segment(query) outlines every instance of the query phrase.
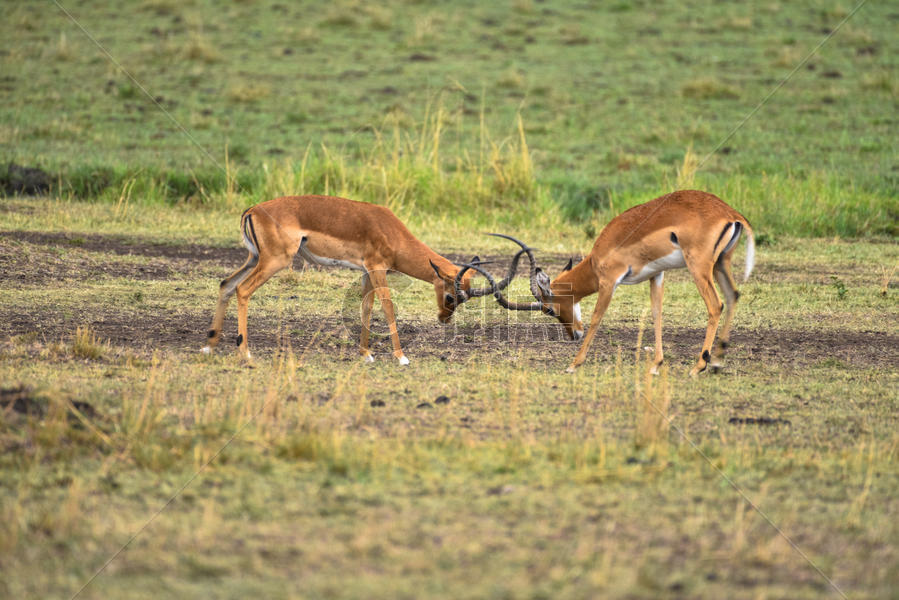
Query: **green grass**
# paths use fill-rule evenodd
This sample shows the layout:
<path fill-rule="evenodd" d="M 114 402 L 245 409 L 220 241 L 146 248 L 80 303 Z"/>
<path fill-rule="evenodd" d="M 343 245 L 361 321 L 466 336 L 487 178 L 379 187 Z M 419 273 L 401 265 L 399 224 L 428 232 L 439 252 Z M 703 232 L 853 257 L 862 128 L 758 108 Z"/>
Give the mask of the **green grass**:
<path fill-rule="evenodd" d="M 621 208 L 676 188 L 675 172 L 689 148 L 700 158 L 713 151 L 751 111 L 848 13 L 849 5 L 812 2 L 750 6 L 722 3 L 696 11 L 680 2 L 599 5 L 514 3 L 381 3 L 377 8 L 348 1 L 293 7 L 271 1 L 213 3 L 199 0 L 184 3 L 136 2 L 120 6 L 69 6 L 65 7 L 154 98 L 153 102 L 56 7 L 15 2 L 2 26 L 4 76 L 0 112 L 1 163 L 32 165 L 47 169 L 59 193 L 116 201 L 129 184 L 133 201 L 205 204 L 229 199 L 229 189 L 240 190 L 246 203 L 266 198 L 276 191 L 341 193 L 406 211 L 456 216 L 474 205 L 504 214 L 553 210 L 585 227 L 607 220 Z M 897 44 L 888 7 L 866 5 L 702 167 L 696 183 L 730 201 L 762 229 L 793 235 L 896 236 L 895 117 Z M 522 133 L 527 141 L 527 168 L 520 162 Z"/>
<path fill-rule="evenodd" d="M 513 317 L 489 301 L 467 303 L 456 315 L 456 328 L 444 332 L 435 320 L 431 287 L 399 276 L 392 280 L 409 368 L 397 367 L 384 336 L 375 336 L 375 364 L 361 363 L 345 318 L 359 308 L 358 278 L 352 271 L 326 270 L 280 275 L 258 291 L 250 304 L 250 344 L 257 362 L 249 369 L 233 354 L 233 306 L 219 353 L 199 354 L 221 276 L 238 265 L 97 251 L 92 234 L 125 235 L 114 203 L 18 199 L 0 217 L 3 230 L 73 231 L 71 241 L 32 244 L 13 237 L 0 240 L 5 276 L 21 283 L 3 288 L 0 376 L 5 387 L 25 385 L 40 415 L 0 410 L 0 560 L 3 595 L 22 597 L 71 596 L 137 532 L 136 538 L 79 597 L 246 597 L 611 597 L 655 596 L 815 598 L 832 594 L 826 580 L 728 483 L 728 479 L 851 598 L 884 597 L 897 585 L 897 400 L 895 280 L 881 293 L 883 275 L 899 258 L 895 243 L 779 238 L 759 248 L 757 270 L 745 285 L 724 375 L 686 378 L 701 338 L 706 310 L 685 271 L 666 277 L 666 372 L 657 378 L 645 377 L 647 294 L 643 286 L 619 289 L 585 367 L 573 376 L 563 374 L 576 345 L 542 339 L 556 327 L 543 316 Z M 208 229 L 211 244 L 236 245 L 230 211 L 131 205 L 124 219 L 143 240 L 198 244 Z M 431 222 L 419 234 L 442 251 L 467 251 L 453 229 Z M 532 341 L 484 341 L 483 325 L 515 333 L 532 330 Z M 571 250 L 590 246 L 576 227 L 568 225 L 557 243 Z M 729 419 L 750 417 L 789 420 L 779 425 L 735 425 Z M 508 253 L 508 247 L 484 237 L 484 250 Z M 538 240 L 551 237 L 537 222 L 530 231 Z M 158 276 L 137 280 L 139 267 Z M 831 277 L 844 283 L 842 299 Z M 513 289 L 526 294 L 523 279 Z"/>
<path fill-rule="evenodd" d="M 8 2 L 0 29 L 0 189 L 22 180 L 15 164 L 44 169 L 47 193 L 35 198 L 1 196 L 0 280 L 0 596 L 69 597 L 114 597 L 429 598 L 838 597 L 818 568 L 852 599 L 891 597 L 899 585 L 899 444 L 896 161 L 897 40 L 892 6 L 869 2 L 732 137 L 735 126 L 850 12 L 853 3 L 543 3 L 320 2 L 145 0 L 123 4 L 60 2 L 149 93 L 153 101 L 52 3 Z M 221 278 L 239 266 L 237 228 L 244 207 L 281 194 L 330 193 L 387 205 L 439 253 L 511 255 L 510 243 L 480 234 L 505 230 L 537 246 L 554 276 L 568 255 L 584 255 L 608 219 L 635 204 L 684 186 L 714 192 L 751 220 L 759 242 L 756 272 L 744 285 L 724 374 L 689 380 L 707 313 L 685 271 L 665 277 L 665 371 L 646 377 L 648 291 L 642 285 L 618 290 L 583 369 L 566 377 L 575 344 L 553 341 L 559 327 L 542 315 L 506 313 L 487 298 L 465 304 L 449 329 L 436 324 L 430 286 L 391 276 L 408 368 L 396 366 L 377 310 L 372 366 L 356 354 L 359 276 L 341 270 L 288 271 L 261 288 L 250 303 L 251 367 L 235 357 L 233 304 L 217 354 L 200 355 Z M 769 425 L 731 423 L 754 418 L 775 420 Z M 520 278 L 511 293 L 528 295 Z"/>

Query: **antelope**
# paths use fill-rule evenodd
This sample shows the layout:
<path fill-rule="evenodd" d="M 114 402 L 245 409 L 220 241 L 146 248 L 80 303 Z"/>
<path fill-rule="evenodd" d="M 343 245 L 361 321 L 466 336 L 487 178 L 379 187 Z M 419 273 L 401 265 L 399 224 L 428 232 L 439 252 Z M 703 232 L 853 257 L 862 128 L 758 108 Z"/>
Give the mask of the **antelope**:
<path fill-rule="evenodd" d="M 490 288 L 472 289 L 470 283 L 472 273 L 464 271 L 417 239 L 387 207 L 335 197 L 308 195 L 280 197 L 250 207 L 241 215 L 242 240 L 250 254 L 243 266 L 221 282 L 218 302 L 203 352 L 210 354 L 219 342 L 226 309 L 233 294 L 237 294 L 238 314 L 238 351 L 248 361 L 251 357 L 248 347 L 247 312 L 249 297 L 273 275 L 291 264 L 298 253 L 302 259 L 319 265 L 346 267 L 362 271 L 362 329 L 358 351 L 367 362 L 374 360 L 369 347 L 369 325 L 374 296 L 378 298 L 387 319 L 395 357 L 401 365 L 410 364 L 400 345 L 393 306 L 387 284 L 387 271 L 397 271 L 433 284 L 436 296 L 439 322 L 449 323 L 456 308 L 468 299 L 492 293 Z M 477 256 L 471 263 L 480 264 Z"/>
<path fill-rule="evenodd" d="M 496 299 L 507 309 L 541 311 L 555 317 L 562 323 L 569 338 L 583 341 L 567 372 L 571 373 L 584 362 L 589 347 L 617 286 L 649 281 L 655 340 L 652 372 L 657 373 L 663 361 L 662 340 L 662 305 L 664 272 L 668 270 L 687 267 L 708 310 L 708 323 L 699 358 L 689 374 L 694 377 L 711 365 L 713 373 L 720 369 L 728 343 L 734 310 L 739 298 L 731 268 L 731 261 L 736 244 L 745 229 L 747 237 L 746 262 L 743 281 L 747 281 L 754 264 L 754 238 L 748 220 L 716 196 L 702 191 L 687 190 L 674 192 L 627 210 L 610 221 L 599 235 L 590 253 L 574 267 L 570 260 L 559 276 L 550 282 L 549 276 L 538 267 L 531 248 L 515 238 L 502 236 L 517 243 L 530 260 L 530 289 L 537 302 L 511 303 L 505 298 L 489 273 L 476 264 L 465 265 L 485 276 L 493 287 Z M 581 320 L 580 300 L 594 293 L 599 295 L 585 336 Z M 725 311 L 724 323 L 714 355 L 710 355 L 722 311 Z M 726 300 L 726 312 L 715 289 L 713 279 L 717 282 Z"/>

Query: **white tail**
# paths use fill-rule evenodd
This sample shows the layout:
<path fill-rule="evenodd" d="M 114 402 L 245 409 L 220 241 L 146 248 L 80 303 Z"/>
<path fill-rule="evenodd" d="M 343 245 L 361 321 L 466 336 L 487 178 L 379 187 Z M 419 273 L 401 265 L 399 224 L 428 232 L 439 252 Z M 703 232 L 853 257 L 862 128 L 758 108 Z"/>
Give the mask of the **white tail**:
<path fill-rule="evenodd" d="M 747 239 L 745 271 L 744 270 L 743 282 L 747 281 L 754 267 L 755 255 L 755 244 L 753 232 L 749 227 L 746 227 L 747 233 Z"/>

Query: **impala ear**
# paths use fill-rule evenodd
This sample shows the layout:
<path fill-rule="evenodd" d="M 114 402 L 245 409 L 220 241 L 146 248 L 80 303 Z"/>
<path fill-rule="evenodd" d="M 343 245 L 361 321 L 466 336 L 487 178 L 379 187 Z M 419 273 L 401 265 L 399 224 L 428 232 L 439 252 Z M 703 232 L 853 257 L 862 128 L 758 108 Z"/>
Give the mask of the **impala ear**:
<path fill-rule="evenodd" d="M 562 272 L 568 271 L 572 269 L 573 265 L 573 258 L 569 258 L 567 265 L 563 268 Z"/>
<path fill-rule="evenodd" d="M 429 263 L 430 265 L 438 276 L 438 277 L 445 278 L 445 275 L 441 273 L 441 272 L 437 266 L 429 259 Z"/>
<path fill-rule="evenodd" d="M 536 283 L 542 294 L 546 297 L 552 296 L 551 286 L 551 282 L 549 276 L 545 272 L 537 270 L 539 271 L 536 276 Z"/>

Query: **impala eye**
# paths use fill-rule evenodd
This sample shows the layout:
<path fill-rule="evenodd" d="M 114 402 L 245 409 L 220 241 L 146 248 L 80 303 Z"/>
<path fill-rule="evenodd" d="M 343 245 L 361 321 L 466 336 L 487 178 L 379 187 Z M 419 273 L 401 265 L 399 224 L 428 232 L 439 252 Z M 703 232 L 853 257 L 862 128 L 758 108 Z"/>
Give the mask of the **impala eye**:
<path fill-rule="evenodd" d="M 449 306 L 454 306 L 456 303 L 454 296 L 447 294 L 445 296 L 445 304 Z"/>

